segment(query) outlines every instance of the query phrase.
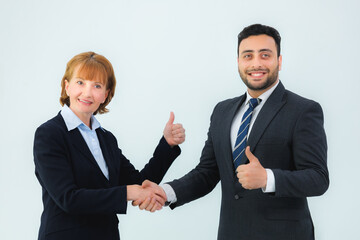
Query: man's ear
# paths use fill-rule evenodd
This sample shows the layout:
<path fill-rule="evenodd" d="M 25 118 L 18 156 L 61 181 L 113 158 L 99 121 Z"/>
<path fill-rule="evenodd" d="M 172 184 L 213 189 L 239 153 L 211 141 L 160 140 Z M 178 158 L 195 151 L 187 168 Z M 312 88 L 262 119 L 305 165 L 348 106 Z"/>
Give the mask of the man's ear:
<path fill-rule="evenodd" d="M 279 65 L 278 63 L 279 67 L 279 72 L 281 70 L 282 66 L 282 56 L 281 54 L 278 58 Z"/>

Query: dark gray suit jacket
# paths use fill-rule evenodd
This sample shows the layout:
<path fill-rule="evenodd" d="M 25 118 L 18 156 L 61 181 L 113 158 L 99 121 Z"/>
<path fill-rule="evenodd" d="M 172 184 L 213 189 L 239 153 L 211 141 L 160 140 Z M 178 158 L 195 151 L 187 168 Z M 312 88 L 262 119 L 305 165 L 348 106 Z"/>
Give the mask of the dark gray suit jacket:
<path fill-rule="evenodd" d="M 322 195 L 327 189 L 329 184 L 327 165 L 327 147 L 326 138 L 323 126 L 323 113 L 319 104 L 311 100 L 306 99 L 286 90 L 280 82 L 260 111 L 248 139 L 251 150 L 261 163 L 263 167 L 271 169 L 274 173 L 276 192 L 271 194 L 263 193 L 261 189 L 253 190 L 245 190 L 238 181 L 232 161 L 232 150 L 230 140 L 230 130 L 233 118 L 246 97 L 246 95 L 220 102 L 215 108 L 213 112 L 207 140 L 203 149 L 200 163 L 184 177 L 169 183 L 173 188 L 177 197 L 177 202 L 169 206 L 174 208 L 206 195 L 221 181 L 222 193 L 222 200 L 218 236 L 218 240 L 265 240 L 269 239 L 280 240 L 290 240 L 294 239 L 303 240 L 314 239 L 314 231 L 306 197 Z M 246 155 L 241 162 L 247 163 Z"/>

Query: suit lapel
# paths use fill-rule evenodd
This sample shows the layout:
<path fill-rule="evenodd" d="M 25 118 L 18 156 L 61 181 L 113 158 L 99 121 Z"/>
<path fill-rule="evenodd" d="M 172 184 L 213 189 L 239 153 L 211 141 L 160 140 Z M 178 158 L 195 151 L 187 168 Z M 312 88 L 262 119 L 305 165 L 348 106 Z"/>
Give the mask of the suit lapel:
<path fill-rule="evenodd" d="M 116 184 L 116 174 L 115 169 L 116 169 L 112 160 L 111 153 L 109 147 L 110 146 L 108 142 L 105 133 L 106 135 L 105 129 L 104 131 L 101 127 L 97 129 L 96 130 L 96 131 L 99 141 L 103 156 L 105 160 L 108 167 L 109 177 L 109 181 L 111 186 L 117 185 Z"/>
<path fill-rule="evenodd" d="M 235 171 L 233 161 L 232 151 L 231 136 L 230 138 L 231 131 L 231 127 L 234 117 L 241 105 L 245 100 L 246 98 L 246 93 L 238 98 L 236 102 L 234 102 L 224 114 L 224 132 L 222 142 L 224 143 L 223 147 L 225 150 L 225 157 L 224 159 L 228 169 L 229 173 L 234 176 L 234 180 L 236 180 L 235 177 Z M 227 160 L 229 159 L 230 161 Z"/>
<path fill-rule="evenodd" d="M 77 127 L 69 132 L 70 133 L 71 141 L 74 147 L 86 157 L 87 159 L 98 167 L 98 165 L 91 152 L 89 148 Z"/>
<path fill-rule="evenodd" d="M 98 167 L 100 171 L 101 171 L 89 148 L 86 143 L 80 132 L 78 128 L 76 128 L 70 131 L 68 131 L 64 120 L 62 116 L 60 111 L 57 116 L 58 121 L 61 122 L 62 128 L 63 126 L 64 131 L 68 132 L 70 137 L 70 141 L 75 148 L 84 155 L 87 159 Z"/>
<path fill-rule="evenodd" d="M 108 181 L 107 179 L 104 175 L 95 159 L 90 150 L 84 139 L 81 134 L 78 128 L 75 128 L 69 132 L 70 134 L 71 141 L 73 145 L 77 150 L 83 154 L 86 159 L 88 159 L 91 164 L 96 168 L 103 177 L 104 181 L 105 179 L 107 183 Z M 99 142 L 101 143 L 101 141 L 99 138 Z"/>
<path fill-rule="evenodd" d="M 274 91 L 264 105 L 258 115 L 255 121 L 248 139 L 248 144 L 250 147 L 252 152 L 254 152 L 259 141 L 265 130 L 281 108 L 282 108 L 285 103 L 285 99 L 284 101 L 283 97 L 285 90 L 285 89 L 281 82 L 280 82 L 276 89 Z"/>

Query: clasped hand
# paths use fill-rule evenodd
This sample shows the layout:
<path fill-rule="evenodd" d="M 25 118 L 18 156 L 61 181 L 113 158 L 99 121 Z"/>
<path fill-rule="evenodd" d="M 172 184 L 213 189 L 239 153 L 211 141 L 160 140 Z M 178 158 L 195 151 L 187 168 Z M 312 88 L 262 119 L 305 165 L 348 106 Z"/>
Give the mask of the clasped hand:
<path fill-rule="evenodd" d="M 163 189 L 155 183 L 152 182 L 148 180 L 145 180 L 140 187 L 140 185 L 131 185 L 127 186 L 128 192 L 128 200 L 132 200 L 132 205 L 134 206 L 138 206 L 142 210 L 146 210 L 152 212 L 154 212 L 158 210 L 161 210 L 165 203 L 167 198 L 165 193 Z"/>

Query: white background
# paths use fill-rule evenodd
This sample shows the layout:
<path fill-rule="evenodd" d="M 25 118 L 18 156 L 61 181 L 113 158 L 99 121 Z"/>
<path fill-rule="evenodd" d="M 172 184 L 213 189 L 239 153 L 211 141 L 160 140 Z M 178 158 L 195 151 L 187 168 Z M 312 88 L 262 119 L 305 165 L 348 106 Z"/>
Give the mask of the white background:
<path fill-rule="evenodd" d="M 0 0 L 0 6 L 0 128 L 0 240 L 36 239 L 42 210 L 41 189 L 34 174 L 32 150 L 34 130 L 42 123 L 56 115 L 59 111 L 60 81 L 64 73 L 67 61 L 76 54 L 92 50 L 105 56 L 112 62 L 118 82 L 115 96 L 109 107 L 111 112 L 98 117 L 103 126 L 113 132 L 125 154 L 137 168 L 141 168 L 148 160 L 161 136 L 170 111 L 175 111 L 176 122 L 182 122 L 186 129 L 187 138 L 182 147 L 182 154 L 171 167 L 164 180 L 168 181 L 182 176 L 197 164 L 205 140 L 212 109 L 217 102 L 243 94 L 246 89 L 238 75 L 236 60 L 237 35 L 245 26 L 255 23 L 262 23 L 277 28 L 282 36 L 283 69 L 280 74 L 280 78 L 287 89 L 317 101 L 322 105 L 325 116 L 325 127 L 328 139 L 328 163 L 330 175 L 330 188 L 323 196 L 308 198 L 318 240 L 359 239 L 359 153 L 359 120 L 360 112 L 358 96 L 360 88 L 359 69 L 360 50 L 359 13 L 359 1 L 313 0 L 292 1 L 286 0 L 236 0 L 110 0 L 106 1 L 82 0 L 40 1 Z M 138 210 L 129 204 L 128 214 L 119 216 L 121 239 L 167 239 L 164 235 L 171 235 L 171 240 L 196 239 L 216 240 L 221 193 L 218 185 L 213 193 L 173 211 L 167 208 L 154 214 Z"/>

